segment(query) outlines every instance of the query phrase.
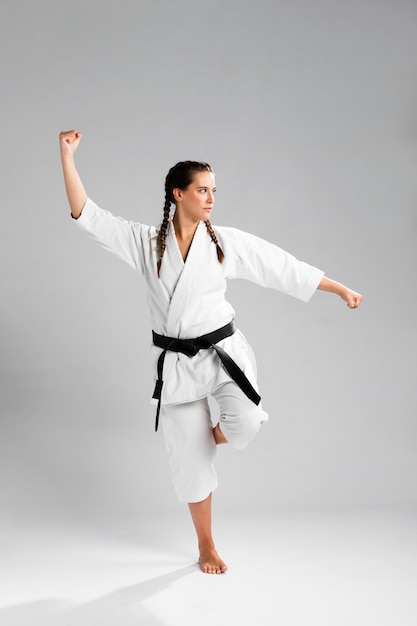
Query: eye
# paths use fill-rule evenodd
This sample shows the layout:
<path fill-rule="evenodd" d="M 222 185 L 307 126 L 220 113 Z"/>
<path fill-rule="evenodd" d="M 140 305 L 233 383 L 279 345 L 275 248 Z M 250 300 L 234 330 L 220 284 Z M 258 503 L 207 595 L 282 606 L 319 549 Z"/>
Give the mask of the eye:
<path fill-rule="evenodd" d="M 203 193 L 205 193 L 207 190 L 207 188 L 200 188 L 200 192 Z"/>

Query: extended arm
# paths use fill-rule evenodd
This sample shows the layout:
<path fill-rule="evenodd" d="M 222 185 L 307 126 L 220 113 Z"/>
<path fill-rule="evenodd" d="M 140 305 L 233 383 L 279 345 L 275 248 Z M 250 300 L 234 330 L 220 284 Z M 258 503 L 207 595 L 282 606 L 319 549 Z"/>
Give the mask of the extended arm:
<path fill-rule="evenodd" d="M 364 297 L 360 294 L 351 290 L 342 284 L 335 281 L 326 277 L 323 277 L 318 286 L 318 289 L 334 293 L 338 295 L 346 302 L 348 307 L 352 309 L 358 308 L 363 298 Z"/>
<path fill-rule="evenodd" d="M 76 220 L 80 216 L 87 199 L 87 195 L 82 182 L 75 166 L 74 159 L 74 153 L 78 146 L 81 139 L 81 133 L 75 130 L 61 132 L 59 136 L 61 152 L 61 157 L 66 191 L 71 210 L 72 215 Z"/>

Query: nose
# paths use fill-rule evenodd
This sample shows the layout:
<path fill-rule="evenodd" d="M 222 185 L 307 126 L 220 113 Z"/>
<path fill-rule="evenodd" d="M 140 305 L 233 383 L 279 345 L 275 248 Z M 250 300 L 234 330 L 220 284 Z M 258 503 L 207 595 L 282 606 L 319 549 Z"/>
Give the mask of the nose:
<path fill-rule="evenodd" d="M 214 204 L 215 200 L 214 197 L 214 193 L 212 191 L 208 190 L 208 201 L 210 204 Z"/>

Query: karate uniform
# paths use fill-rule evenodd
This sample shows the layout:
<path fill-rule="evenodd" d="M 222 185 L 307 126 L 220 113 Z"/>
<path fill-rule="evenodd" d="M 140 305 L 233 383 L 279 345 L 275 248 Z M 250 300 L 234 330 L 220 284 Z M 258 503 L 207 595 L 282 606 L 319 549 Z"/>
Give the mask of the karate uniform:
<path fill-rule="evenodd" d="M 168 225 L 165 250 L 159 279 L 157 275 L 158 249 L 158 231 L 156 227 L 125 220 L 99 208 L 92 200 L 88 199 L 76 224 L 102 246 L 115 254 L 144 276 L 147 286 L 147 292 L 153 330 L 160 335 L 184 339 L 192 339 L 214 331 L 228 324 L 235 317 L 234 309 L 225 297 L 227 279 L 244 278 L 266 287 L 271 287 L 305 301 L 310 299 L 324 275 L 322 271 L 297 259 L 278 247 L 255 236 L 234 228 L 213 226 L 225 256 L 224 263 L 219 263 L 214 245 L 203 222 L 199 222 L 185 263 L 178 246 L 172 219 Z M 194 356 L 173 352 L 166 352 L 163 374 L 164 380 L 161 397 L 161 418 L 177 495 L 181 501 L 193 502 L 203 500 L 218 485 L 214 469 L 215 445 L 210 423 L 207 396 L 212 395 L 219 402 L 221 429 L 231 445 L 239 448 L 244 447 L 268 417 L 260 405 L 256 405 L 248 399 L 231 379 L 213 349 L 202 349 Z M 240 330 L 218 343 L 238 365 L 257 391 L 256 365 L 252 350 Z M 157 362 L 162 349 L 152 345 L 151 354 L 152 367 L 156 378 Z M 186 428 L 197 414 L 192 428 Z M 184 446 L 184 437 L 189 444 Z"/>

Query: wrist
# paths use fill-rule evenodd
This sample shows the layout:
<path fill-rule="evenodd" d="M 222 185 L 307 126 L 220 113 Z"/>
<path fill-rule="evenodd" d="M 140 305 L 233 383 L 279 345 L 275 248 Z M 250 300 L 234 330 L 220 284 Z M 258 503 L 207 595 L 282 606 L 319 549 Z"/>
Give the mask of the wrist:
<path fill-rule="evenodd" d="M 347 288 L 342 284 L 324 276 L 319 284 L 318 288 L 322 290 L 334 293 L 342 297 L 347 294 L 344 293 L 347 292 Z"/>
<path fill-rule="evenodd" d="M 64 147 L 61 147 L 61 156 L 62 160 L 71 161 L 75 160 L 74 159 L 74 155 L 72 151 L 68 150 L 68 148 Z"/>
<path fill-rule="evenodd" d="M 341 285 L 341 289 L 340 294 L 339 294 L 342 299 L 347 302 L 349 294 L 349 289 Z"/>

